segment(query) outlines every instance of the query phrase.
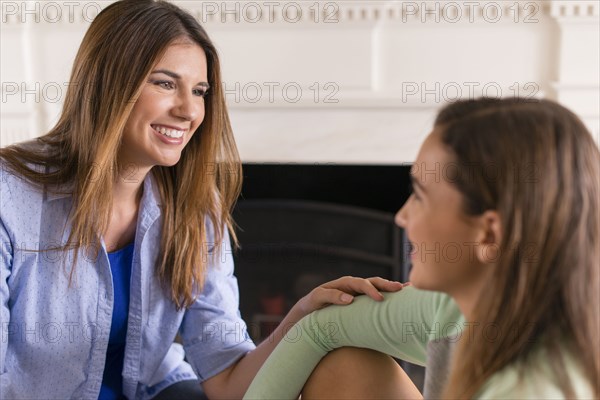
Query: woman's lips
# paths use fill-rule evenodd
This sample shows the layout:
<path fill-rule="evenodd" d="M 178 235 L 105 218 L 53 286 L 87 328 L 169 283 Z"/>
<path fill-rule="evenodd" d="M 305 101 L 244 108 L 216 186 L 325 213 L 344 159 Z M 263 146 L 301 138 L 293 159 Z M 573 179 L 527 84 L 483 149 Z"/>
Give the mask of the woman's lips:
<path fill-rule="evenodd" d="M 166 144 L 173 145 L 180 145 L 183 143 L 184 137 L 185 135 L 179 138 L 175 138 L 169 137 L 157 131 L 152 127 L 151 128 L 152 132 L 163 142 Z"/>

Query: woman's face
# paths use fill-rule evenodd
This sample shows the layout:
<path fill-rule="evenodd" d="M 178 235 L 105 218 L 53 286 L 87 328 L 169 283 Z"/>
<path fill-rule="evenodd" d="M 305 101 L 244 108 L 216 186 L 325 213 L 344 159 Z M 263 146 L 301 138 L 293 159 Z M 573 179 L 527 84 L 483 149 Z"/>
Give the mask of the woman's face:
<path fill-rule="evenodd" d="M 206 55 L 201 47 L 190 42 L 178 41 L 168 47 L 165 54 L 154 67 L 143 87 L 125 127 L 122 145 L 119 156 L 122 165 L 134 165 L 139 169 L 151 168 L 156 165 L 171 166 L 178 162 L 182 151 L 204 119 L 205 109 L 203 96 L 208 88 Z"/>
<path fill-rule="evenodd" d="M 440 291 L 448 293 L 463 292 L 476 288 L 482 281 L 487 265 L 482 264 L 477 256 L 481 250 L 478 244 L 481 239 L 481 231 L 480 217 L 472 217 L 465 214 L 462 208 L 462 195 L 451 181 L 453 163 L 447 150 L 443 146 L 438 134 L 435 130 L 425 141 L 411 170 L 411 178 L 413 182 L 413 193 L 396 216 L 396 223 L 404 229 L 413 248 L 411 252 L 412 268 L 409 279 L 415 286 L 422 289 Z"/>

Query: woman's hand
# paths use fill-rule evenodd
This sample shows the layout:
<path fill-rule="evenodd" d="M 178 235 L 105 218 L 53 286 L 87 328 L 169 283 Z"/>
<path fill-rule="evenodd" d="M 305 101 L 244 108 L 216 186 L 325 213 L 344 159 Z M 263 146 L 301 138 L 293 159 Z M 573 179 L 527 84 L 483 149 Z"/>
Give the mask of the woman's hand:
<path fill-rule="evenodd" d="M 307 295 L 298 301 L 294 307 L 303 315 L 307 315 L 312 312 L 332 304 L 344 305 L 349 304 L 353 301 L 355 295 L 365 294 L 377 301 L 382 301 L 384 298 L 380 291 L 389 292 L 395 292 L 410 284 L 387 280 L 379 277 L 366 278 L 368 279 L 346 276 L 323 284 L 314 289 Z"/>

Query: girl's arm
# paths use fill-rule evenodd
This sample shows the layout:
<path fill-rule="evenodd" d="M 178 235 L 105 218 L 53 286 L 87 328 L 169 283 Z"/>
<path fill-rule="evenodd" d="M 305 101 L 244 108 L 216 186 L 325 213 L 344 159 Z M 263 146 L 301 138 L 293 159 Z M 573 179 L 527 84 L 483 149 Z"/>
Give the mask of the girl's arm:
<path fill-rule="evenodd" d="M 331 350 L 346 346 L 369 348 L 424 366 L 427 342 L 436 337 L 453 333 L 461 320 L 461 315 L 453 301 L 448 297 L 442 294 L 414 289 L 409 287 L 399 292 L 386 294 L 384 302 L 373 302 L 366 298 L 357 298 L 352 305 L 344 307 L 333 306 L 313 313 L 300 321 L 287 335 L 268 359 L 252 383 L 244 399 L 296 399 L 316 365 Z"/>

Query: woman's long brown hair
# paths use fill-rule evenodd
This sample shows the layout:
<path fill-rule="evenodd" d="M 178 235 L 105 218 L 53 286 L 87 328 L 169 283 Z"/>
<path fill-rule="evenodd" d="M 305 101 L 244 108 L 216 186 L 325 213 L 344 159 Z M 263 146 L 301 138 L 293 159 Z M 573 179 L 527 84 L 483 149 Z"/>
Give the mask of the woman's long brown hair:
<path fill-rule="evenodd" d="M 462 340 L 458 346 L 445 398 L 473 398 L 492 375 L 512 363 L 526 369 L 535 349 L 544 347 L 557 384 L 567 398 L 575 397 L 575 389 L 568 377 L 564 361 L 567 353 L 579 362 L 583 373 L 592 386 L 595 396 L 599 397 L 600 353 L 600 231 L 600 153 L 592 137 L 581 121 L 569 110 L 551 101 L 510 99 L 479 99 L 451 104 L 439 113 L 435 125 L 440 129 L 442 141 L 464 173 L 458 173 L 454 182 L 464 198 L 464 209 L 467 214 L 479 215 L 486 210 L 498 210 L 503 230 L 500 251 L 493 277 L 483 291 L 474 311 L 474 319 L 479 330 L 470 340 Z M 504 333 L 493 340 L 487 340 L 480 330 L 492 324 Z"/>
<path fill-rule="evenodd" d="M 125 124 L 151 70 L 174 41 L 184 39 L 199 45 L 206 53 L 210 89 L 205 98 L 205 118 L 183 151 L 179 162 L 173 167 L 155 166 L 152 171 L 160 189 L 163 227 L 156 271 L 178 309 L 190 306 L 203 287 L 209 249 L 215 246 L 214 257 L 222 250 L 220 245 L 229 230 L 236 242 L 230 213 L 240 191 L 241 179 L 241 165 L 227 113 L 217 52 L 205 31 L 191 15 L 168 2 L 147 0 L 125 0 L 112 3 L 98 15 L 86 33 L 75 60 L 61 116 L 55 127 L 37 140 L 45 149 L 41 151 L 17 144 L 0 150 L 0 158 L 16 173 L 32 183 L 53 191 L 61 185 L 72 185 L 73 206 L 69 220 L 71 227 L 68 241 L 61 249 L 65 251 L 75 250 L 74 261 L 70 271 L 70 281 L 74 277 L 79 249 L 99 248 L 99 235 L 106 231 L 110 220 L 112 200 L 112 186 L 121 168 L 117 156 Z M 207 223 L 210 219 L 214 228 L 213 243 L 207 243 Z M 49 172 L 31 165 L 49 167 Z"/>

